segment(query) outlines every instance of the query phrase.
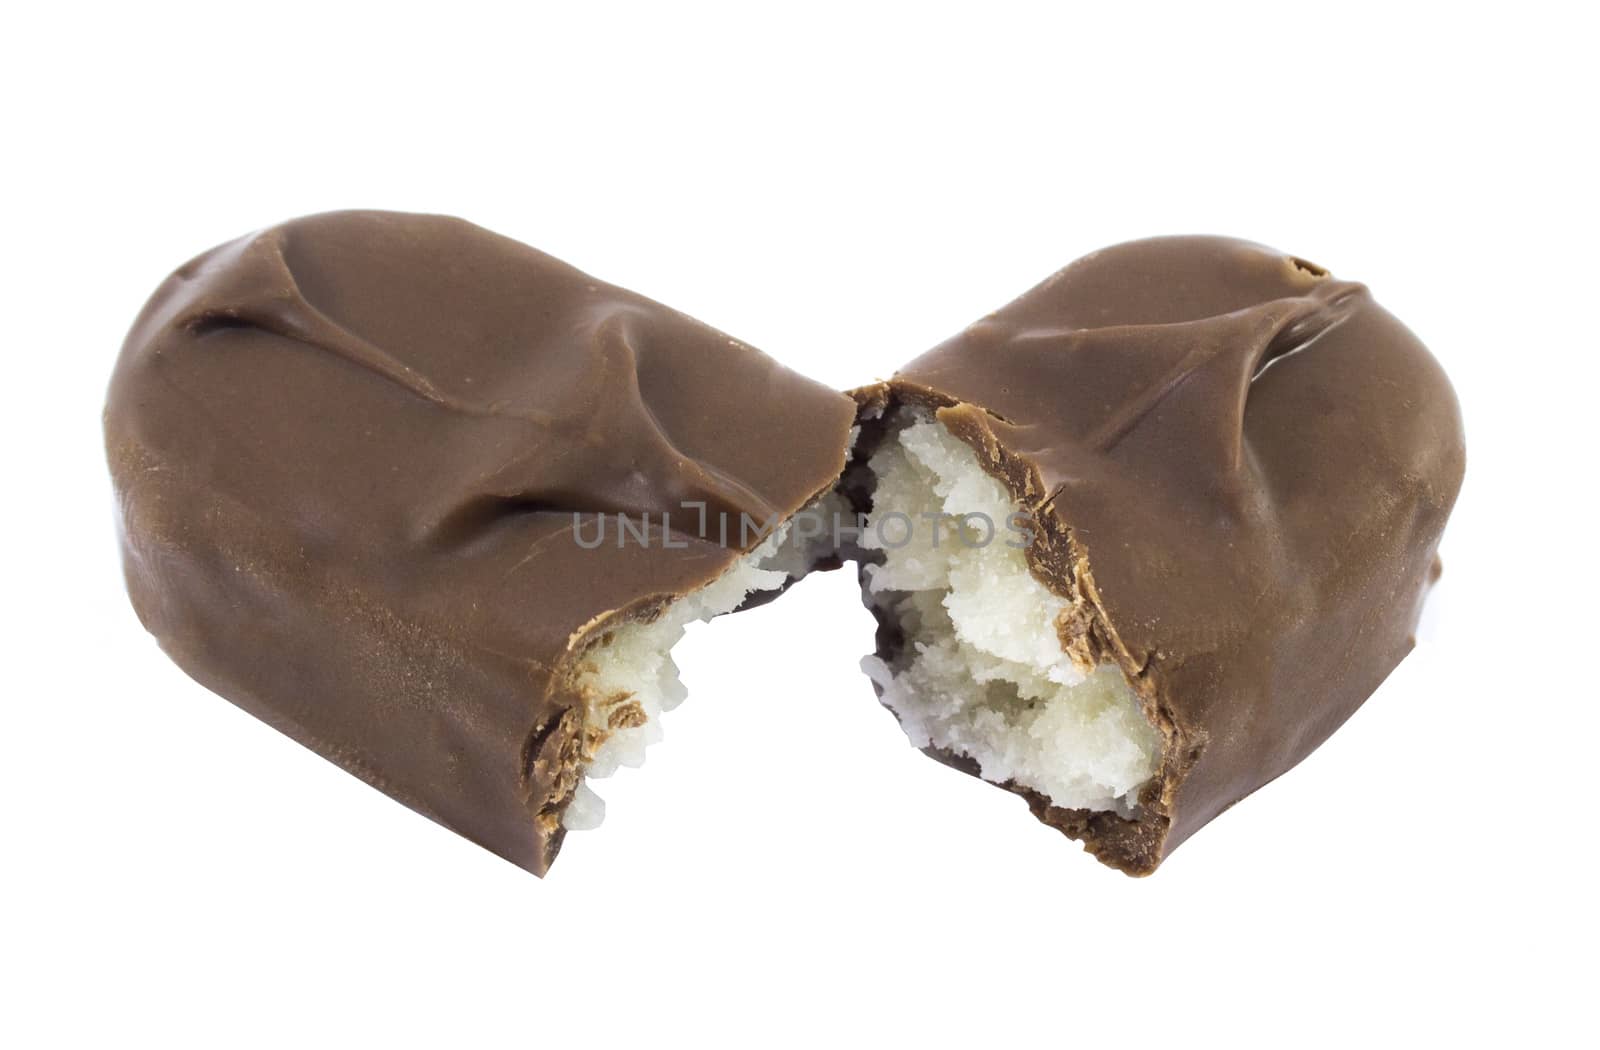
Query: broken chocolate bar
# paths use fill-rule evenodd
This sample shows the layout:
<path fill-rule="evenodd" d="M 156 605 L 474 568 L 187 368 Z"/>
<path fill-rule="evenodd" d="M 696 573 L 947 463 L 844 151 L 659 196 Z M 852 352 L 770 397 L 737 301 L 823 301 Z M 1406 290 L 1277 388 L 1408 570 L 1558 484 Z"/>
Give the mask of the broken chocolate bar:
<path fill-rule="evenodd" d="M 810 569 L 855 557 L 880 635 L 865 670 L 914 743 L 935 757 L 1021 795 L 1037 815 L 1116 868 L 1142 875 L 1223 809 L 1298 763 L 1357 709 L 1407 651 L 1465 463 L 1459 411 L 1445 375 L 1418 341 L 1358 285 L 1261 246 L 1210 237 L 1128 243 L 1087 257 L 851 401 L 697 322 L 458 219 L 354 211 L 299 220 L 214 249 L 169 277 L 134 324 L 113 378 L 105 420 L 130 595 L 143 622 L 193 677 L 395 798 L 540 875 L 570 830 L 594 826 L 604 806 L 587 783 L 640 760 L 682 692 L 669 652 L 687 623 L 767 600 Z M 845 500 L 869 516 L 859 537 L 843 542 L 835 515 Z"/>
<path fill-rule="evenodd" d="M 1249 242 L 1185 236 L 1128 243 L 1087 256 L 901 370 L 890 382 L 857 391 L 864 427 L 849 487 L 871 512 L 863 590 L 880 623 L 878 652 L 863 665 L 915 745 L 939 759 L 1021 795 L 1039 819 L 1080 840 L 1103 862 L 1132 874 L 1148 874 L 1180 843 L 1229 806 L 1300 762 L 1357 709 L 1410 649 L 1423 597 L 1437 571 L 1436 547 L 1463 476 L 1464 448 L 1459 408 L 1446 377 L 1423 345 L 1360 286 L 1314 265 Z"/>
<path fill-rule="evenodd" d="M 544 254 L 454 218 L 353 211 L 301 219 L 222 246 L 184 265 L 157 290 L 128 335 L 111 386 L 104 420 L 130 594 L 142 622 L 191 676 L 320 754 L 429 817 L 538 874 L 549 868 L 568 828 L 594 824 L 600 803 L 583 781 L 640 760 L 664 710 L 682 697 L 667 650 L 688 621 L 726 611 L 786 584 L 817 558 L 783 541 L 786 521 L 832 489 L 846 458 L 855 412 L 851 399 L 792 373 L 749 346 L 644 298 L 597 281 Z"/>

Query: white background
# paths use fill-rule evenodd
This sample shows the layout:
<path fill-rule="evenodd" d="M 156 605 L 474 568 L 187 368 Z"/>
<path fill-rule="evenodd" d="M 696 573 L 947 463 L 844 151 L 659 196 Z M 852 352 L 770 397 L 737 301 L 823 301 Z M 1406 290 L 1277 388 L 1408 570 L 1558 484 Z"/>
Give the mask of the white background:
<path fill-rule="evenodd" d="M 303 6 L 32 5 L 7 13 L 3 33 L 4 187 L 5 722 L 0 747 L 0 1044 L 39 1045 L 963 1045 L 1280 1045 L 1390 1041 L 1570 1045 L 1594 1038 L 1594 517 L 1596 77 L 1582 7 L 1274 4 L 1249 13 L 1206 2 L 1167 9 L 835 4 L 478 9 L 470 4 Z M 1214 231 L 1267 242 L 1364 281 L 1440 355 L 1465 406 L 1470 463 L 1420 647 L 1348 726 L 1301 767 L 1216 821 L 1145 881 L 1102 868 L 1006 796 L 911 751 L 855 667 L 872 631 L 845 573 L 810 579 L 777 604 L 694 631 L 677 653 L 692 694 L 643 768 L 606 782 L 607 825 L 575 837 L 543 883 L 414 815 L 192 684 L 140 629 L 122 594 L 97 417 L 125 326 L 167 271 L 208 246 L 296 214 L 354 206 L 454 212 L 694 314 L 832 385 L 857 385 L 895 367 L 1083 252 L 1138 235 Z"/>

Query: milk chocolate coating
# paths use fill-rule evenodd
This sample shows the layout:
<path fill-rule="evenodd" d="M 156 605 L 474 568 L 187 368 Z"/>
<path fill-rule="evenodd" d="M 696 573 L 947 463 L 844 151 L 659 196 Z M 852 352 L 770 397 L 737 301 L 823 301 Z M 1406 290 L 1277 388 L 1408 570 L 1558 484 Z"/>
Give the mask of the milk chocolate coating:
<path fill-rule="evenodd" d="M 597 281 L 538 251 L 453 218 L 355 211 L 306 218 L 222 246 L 183 266 L 158 289 L 129 334 L 111 384 L 104 422 L 131 598 L 143 622 L 188 674 L 286 734 L 425 815 L 540 875 L 563 840 L 559 817 L 580 776 L 578 701 L 569 681 L 578 655 L 606 627 L 653 614 L 728 569 L 741 552 L 717 543 L 717 515 L 787 516 L 833 484 L 843 464 L 855 408 L 849 398 L 800 377 L 748 346 L 644 298 Z M 595 513 L 650 514 L 657 543 L 581 549 L 572 532 L 577 511 L 591 540 Z M 661 514 L 669 514 L 683 550 L 661 547 Z M 681 503 L 707 504 L 707 536 L 695 538 L 699 521 Z"/>
<path fill-rule="evenodd" d="M 1065 647 L 1083 665 L 1115 660 L 1127 675 L 1164 742 L 1158 776 L 1140 793 L 1138 818 L 1062 809 L 1014 783 L 1039 818 L 1077 839 L 1104 862 L 1133 874 L 1150 873 L 1174 847 L 1233 803 L 1296 765 L 1347 719 L 1410 650 L 1423 596 L 1436 573 L 1436 547 L 1463 477 L 1464 445 L 1458 405 L 1446 376 L 1423 345 L 1359 285 L 1280 252 L 1236 240 L 1180 236 L 1124 244 L 1087 256 L 905 367 L 886 385 L 857 392 L 870 411 L 902 403 L 930 408 L 1033 513 L 1040 538 L 1027 553 L 1036 575 L 1073 605 L 1058 625 Z M 897 623 L 882 623 L 879 654 L 892 660 L 904 643 Z M 959 755 L 936 756 L 975 773 Z"/>

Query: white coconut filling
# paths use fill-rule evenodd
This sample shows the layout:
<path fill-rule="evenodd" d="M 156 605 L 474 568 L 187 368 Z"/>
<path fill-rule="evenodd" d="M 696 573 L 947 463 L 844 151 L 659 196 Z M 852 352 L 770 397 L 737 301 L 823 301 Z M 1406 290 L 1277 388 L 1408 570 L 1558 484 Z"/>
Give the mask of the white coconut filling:
<path fill-rule="evenodd" d="M 835 550 L 834 517 L 845 527 L 854 521 L 844 501 L 831 492 L 782 525 L 720 577 L 709 584 L 674 601 L 653 621 L 628 623 L 614 629 L 586 654 L 585 667 L 574 683 L 584 699 L 586 731 L 604 738 L 595 750 L 573 797 L 562 814 L 562 825 L 570 831 L 596 828 L 604 819 L 605 803 L 587 781 L 610 776 L 622 767 L 642 766 L 648 746 L 662 739 L 661 714 L 678 706 L 687 695 L 670 652 L 693 622 L 710 620 L 740 606 L 752 593 L 779 589 L 791 578 L 801 577 L 819 560 Z"/>
<path fill-rule="evenodd" d="M 862 664 L 915 746 L 939 748 L 975 760 L 984 779 L 1032 788 L 1060 807 L 1132 814 L 1138 789 L 1154 775 L 1160 755 L 1160 735 L 1140 713 L 1138 698 L 1116 667 L 1105 664 L 1086 676 L 1067 658 L 1055 625 L 1068 603 L 1045 588 L 1031 572 L 1024 557 L 1025 528 L 1005 487 L 982 468 L 974 451 L 937 423 L 912 417 L 915 421 L 887 437 L 867 463 L 875 477 L 874 512 L 859 542 L 866 550 L 882 552 L 882 563 L 865 567 L 867 598 L 903 626 L 908 644 L 893 666 L 871 655 Z"/>

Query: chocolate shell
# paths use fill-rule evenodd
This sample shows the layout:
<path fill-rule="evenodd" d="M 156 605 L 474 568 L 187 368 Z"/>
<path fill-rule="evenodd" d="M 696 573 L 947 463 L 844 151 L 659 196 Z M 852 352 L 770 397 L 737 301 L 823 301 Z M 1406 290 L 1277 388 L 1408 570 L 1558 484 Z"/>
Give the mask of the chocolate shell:
<path fill-rule="evenodd" d="M 849 398 L 796 375 L 745 344 L 644 298 L 600 282 L 536 250 L 453 218 L 351 211 L 302 219 L 220 246 L 182 267 L 159 288 L 130 331 L 111 384 L 104 422 L 130 594 L 140 618 L 174 660 L 198 681 L 394 798 L 523 867 L 542 875 L 562 844 L 561 814 L 582 774 L 581 726 L 572 670 L 590 642 L 616 623 L 653 618 L 668 602 L 719 577 L 742 553 L 715 533 L 718 520 L 786 518 L 833 485 L 843 465 L 855 411 Z M 617 513 L 654 523 L 656 542 L 580 546 L 574 525 Z M 675 546 L 662 545 L 667 514 Z"/>
<path fill-rule="evenodd" d="M 900 407 L 920 406 L 966 443 L 1036 521 L 1040 535 L 1026 553 L 1033 574 L 1071 606 L 1057 624 L 1065 649 L 1084 665 L 1119 665 L 1162 738 L 1159 766 L 1132 815 L 1057 808 L 1038 793 L 1009 783 L 1041 820 L 1078 839 L 1103 862 L 1133 874 L 1148 874 L 1182 841 L 1234 803 L 1299 763 L 1350 716 L 1410 650 L 1424 595 L 1437 573 L 1436 547 L 1464 474 L 1464 443 L 1458 405 L 1447 378 L 1424 346 L 1358 283 L 1336 279 L 1318 266 L 1255 244 L 1213 237 L 1176 237 L 1128 243 L 1087 256 L 903 368 L 889 383 L 858 391 L 870 452 L 872 421 Z M 885 621 L 879 633 L 879 656 L 893 661 L 906 643 L 900 625 Z M 956 754 L 935 755 L 973 773 L 973 764 Z"/>

